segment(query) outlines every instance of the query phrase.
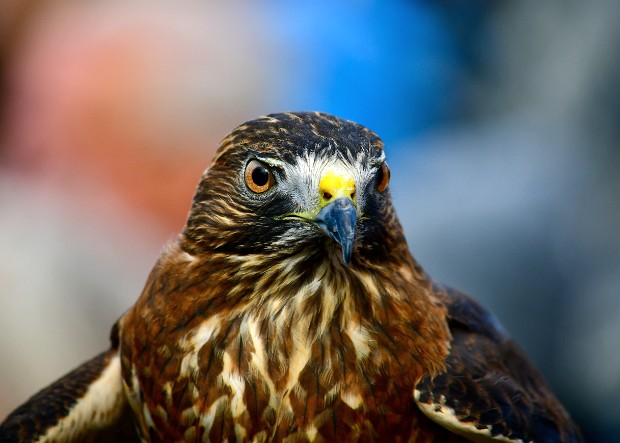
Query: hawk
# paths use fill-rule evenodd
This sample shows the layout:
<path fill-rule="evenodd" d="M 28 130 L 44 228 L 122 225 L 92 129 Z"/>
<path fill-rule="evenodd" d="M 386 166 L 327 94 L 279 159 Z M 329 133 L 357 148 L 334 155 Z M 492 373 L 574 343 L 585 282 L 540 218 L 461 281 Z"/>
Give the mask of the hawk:
<path fill-rule="evenodd" d="M 433 281 L 411 256 L 389 196 L 390 175 L 381 139 L 364 126 L 323 113 L 302 112 L 267 115 L 239 126 L 223 142 L 197 187 L 186 226 L 176 242 L 161 253 L 136 304 L 113 326 L 111 348 L 38 393 L 7 417 L 0 430 L 0 441 L 132 441 L 162 442 L 279 441 L 296 442 L 353 441 L 447 442 L 581 442 L 580 432 L 541 376 L 492 315 L 470 297 Z"/>

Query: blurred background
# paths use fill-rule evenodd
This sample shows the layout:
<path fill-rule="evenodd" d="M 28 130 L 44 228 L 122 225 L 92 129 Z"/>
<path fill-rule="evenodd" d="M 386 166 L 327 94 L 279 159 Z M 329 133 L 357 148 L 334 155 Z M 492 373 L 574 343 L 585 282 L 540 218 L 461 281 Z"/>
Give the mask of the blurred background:
<path fill-rule="evenodd" d="M 612 442 L 620 433 L 620 191 L 620 50 L 620 2 L 563 0 L 507 2 L 484 0 L 293 2 L 200 2 L 3 0 L 0 27 L 0 419 L 36 391 L 107 346 L 110 326 L 135 301 L 162 246 L 182 229 L 196 183 L 221 139 L 238 124 L 262 114 L 287 110 L 322 110 L 365 124 L 384 138 L 393 175 L 392 193 L 414 255 L 434 278 L 471 294 L 493 310 L 543 372 L 591 442 Z"/>

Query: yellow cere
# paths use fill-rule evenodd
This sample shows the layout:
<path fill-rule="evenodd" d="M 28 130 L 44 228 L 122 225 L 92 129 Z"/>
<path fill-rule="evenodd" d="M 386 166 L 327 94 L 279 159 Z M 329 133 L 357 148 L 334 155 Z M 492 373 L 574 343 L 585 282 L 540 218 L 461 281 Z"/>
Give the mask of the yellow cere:
<path fill-rule="evenodd" d="M 319 184 L 319 190 L 321 201 L 321 208 L 338 198 L 343 197 L 350 198 L 355 204 L 355 182 L 354 178 L 347 174 L 331 171 L 327 171 L 323 176 Z"/>

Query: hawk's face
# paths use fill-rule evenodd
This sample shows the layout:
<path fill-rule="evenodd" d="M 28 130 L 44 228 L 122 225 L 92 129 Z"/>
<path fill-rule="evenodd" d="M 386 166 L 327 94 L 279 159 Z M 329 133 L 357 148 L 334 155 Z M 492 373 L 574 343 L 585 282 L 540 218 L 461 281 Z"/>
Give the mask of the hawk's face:
<path fill-rule="evenodd" d="M 327 251 L 329 256 L 344 264 L 356 259 L 354 252 L 362 244 L 367 252 L 380 253 L 386 245 L 382 240 L 392 219 L 392 208 L 387 189 L 389 174 L 381 141 L 376 135 L 360 125 L 323 114 L 306 113 L 302 114 L 277 114 L 252 121 L 236 129 L 224 142 L 198 188 L 185 235 L 204 249 L 242 256 L 259 251 L 267 256 L 292 256 L 302 250 L 307 254 L 323 254 Z"/>

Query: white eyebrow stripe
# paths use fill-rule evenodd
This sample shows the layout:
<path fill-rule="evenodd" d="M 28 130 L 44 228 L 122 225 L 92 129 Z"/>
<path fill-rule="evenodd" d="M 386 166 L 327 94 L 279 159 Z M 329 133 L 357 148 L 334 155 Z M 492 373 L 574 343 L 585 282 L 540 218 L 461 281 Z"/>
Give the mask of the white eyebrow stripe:
<path fill-rule="evenodd" d="M 270 166 L 275 167 L 282 169 L 284 169 L 287 164 L 287 163 L 283 161 L 276 158 L 270 157 L 265 157 L 255 156 L 256 159 Z"/>

